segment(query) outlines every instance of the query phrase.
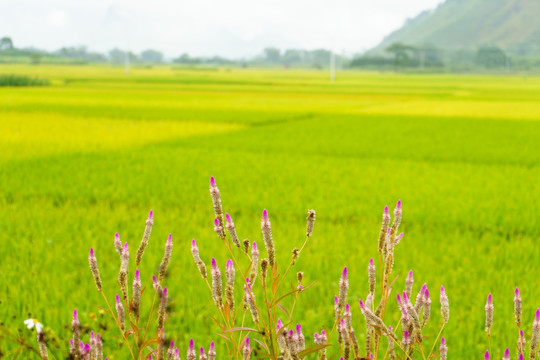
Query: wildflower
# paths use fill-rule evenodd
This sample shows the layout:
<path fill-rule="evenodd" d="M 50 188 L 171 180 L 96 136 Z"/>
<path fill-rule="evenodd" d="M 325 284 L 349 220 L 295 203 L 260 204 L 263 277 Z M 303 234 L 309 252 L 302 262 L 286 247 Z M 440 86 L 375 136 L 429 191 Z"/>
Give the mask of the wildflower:
<path fill-rule="evenodd" d="M 214 302 L 218 308 L 222 308 L 222 278 L 221 273 L 217 265 L 215 258 L 212 258 L 211 264 L 212 282 L 212 295 Z"/>
<path fill-rule="evenodd" d="M 519 328 L 521 328 L 521 324 L 522 306 L 522 300 L 519 291 L 520 290 L 516 287 L 515 291 L 514 304 L 514 312 L 516 324 Z"/>
<path fill-rule="evenodd" d="M 486 316 L 486 331 L 489 335 L 492 325 L 493 321 L 493 315 L 494 309 L 491 292 L 488 296 L 485 308 Z"/>
<path fill-rule="evenodd" d="M 429 291 L 426 286 L 424 293 L 424 297 L 423 301 L 424 305 L 423 310 L 424 308 L 422 323 L 422 327 L 425 327 L 430 316 L 431 305 L 431 301 L 429 293 Z"/>
<path fill-rule="evenodd" d="M 134 277 L 132 289 L 133 293 L 132 302 L 132 308 L 134 315 L 136 324 L 138 322 L 140 310 L 140 305 L 141 289 L 142 285 L 141 282 L 139 269 L 136 269 Z"/>
<path fill-rule="evenodd" d="M 396 233 L 399 226 L 401 222 L 402 216 L 402 205 L 401 200 L 398 200 L 398 201 L 394 210 L 394 218 L 391 228 L 392 226 L 392 233 Z"/>
<path fill-rule="evenodd" d="M 340 314 L 339 315 L 338 303 L 339 305 L 339 300 L 338 296 L 334 296 L 334 310 L 336 319 L 338 318 Z"/>
<path fill-rule="evenodd" d="M 337 319 L 341 314 L 345 306 L 348 289 L 349 285 L 348 280 L 348 272 L 347 267 L 344 267 L 341 278 L 340 277 L 339 288 L 339 294 L 337 306 L 336 317 Z"/>
<path fill-rule="evenodd" d="M 448 323 L 449 317 L 449 302 L 447 294 L 446 294 L 444 286 L 441 285 L 440 294 L 441 315 L 443 319 L 444 323 Z"/>
<path fill-rule="evenodd" d="M 27 327 L 29 329 L 35 328 L 37 332 L 41 332 L 43 328 L 43 324 L 38 321 L 38 319 L 32 318 L 24 320 L 24 323 Z"/>
<path fill-rule="evenodd" d="M 119 295 L 117 294 L 115 299 L 116 301 L 116 308 L 118 320 L 121 330 L 124 331 L 125 329 L 125 313 L 124 308 Z"/>
<path fill-rule="evenodd" d="M 101 340 L 101 339 L 99 332 L 96 336 L 97 354 L 97 360 L 102 360 L 103 358 L 103 344 Z"/>
<path fill-rule="evenodd" d="M 439 351 L 440 353 L 440 360 L 446 360 L 447 358 L 447 352 L 448 350 L 445 339 L 443 336 L 441 339 L 441 343 Z"/>
<path fill-rule="evenodd" d="M 386 242 L 386 237 L 388 226 L 390 222 L 390 216 L 388 206 L 385 206 L 382 218 L 382 222 L 378 245 L 378 250 L 381 254 L 385 252 Z"/>
<path fill-rule="evenodd" d="M 121 257 L 121 265 L 118 280 L 122 292 L 123 298 L 123 300 L 127 302 L 128 298 L 128 289 L 127 276 L 129 261 L 129 254 L 128 243 L 126 242 L 123 248 L 122 254 Z"/>
<path fill-rule="evenodd" d="M 91 331 L 90 338 L 90 358 L 94 360 L 97 355 L 97 342 L 94 331 Z"/>
<path fill-rule="evenodd" d="M 266 282 L 267 274 L 268 263 L 269 263 L 268 259 L 265 258 L 261 260 L 261 273 L 262 281 L 265 282 Z"/>
<path fill-rule="evenodd" d="M 210 182 L 210 194 L 212 199 L 215 218 L 219 219 L 221 224 L 223 221 L 223 211 L 221 203 L 220 194 L 219 190 L 216 184 L 215 178 L 211 175 Z"/>
<path fill-rule="evenodd" d="M 359 354 L 359 344 L 352 326 L 352 313 L 349 304 L 346 304 L 344 314 L 344 318 L 346 329 L 352 343 L 355 354 Z"/>
<path fill-rule="evenodd" d="M 236 232 L 235 226 L 233 221 L 230 215 L 227 213 L 225 217 L 226 217 L 226 227 L 230 235 L 232 241 L 234 245 L 240 248 L 240 241 Z"/>
<path fill-rule="evenodd" d="M 327 342 L 327 338 L 325 330 L 323 328 L 320 335 L 316 333 L 314 335 L 314 341 L 316 345 L 325 345 Z M 318 358 L 322 360 L 326 359 L 326 348 L 321 348 L 323 349 L 319 350 L 319 354 Z"/>
<path fill-rule="evenodd" d="M 172 360 L 174 356 L 174 345 L 175 345 L 174 341 L 171 341 L 171 342 L 168 349 L 167 354 L 167 360 Z"/>
<path fill-rule="evenodd" d="M 164 277 L 171 257 L 173 244 L 172 241 L 172 234 L 169 234 L 167 240 L 165 247 L 164 255 L 161 262 L 159 270 L 159 280 L 161 281 Z"/>
<path fill-rule="evenodd" d="M 208 359 L 205 353 L 204 347 L 203 349 L 201 346 L 200 351 L 200 353 L 199 360 L 206 360 Z"/>
<path fill-rule="evenodd" d="M 73 337 L 72 339 L 74 344 L 78 344 L 80 341 L 80 322 L 79 322 L 77 310 L 75 309 L 73 312 L 72 327 L 72 331 Z M 79 346 L 74 345 L 72 349 L 75 359 L 79 359 L 81 356 L 81 350 Z"/>
<path fill-rule="evenodd" d="M 102 287 L 102 284 L 96 258 L 94 252 L 93 248 L 90 249 L 89 260 L 89 265 L 98 291 L 101 291 Z"/>
<path fill-rule="evenodd" d="M 405 352 L 407 352 L 409 348 L 409 345 L 412 343 L 409 332 L 406 329 L 403 334 L 402 343 L 403 348 Z"/>
<path fill-rule="evenodd" d="M 41 328 L 38 329 L 36 326 L 37 334 L 37 340 L 39 348 L 40 354 L 42 360 L 48 360 L 48 353 L 44 337 L 44 335 Z"/>
<path fill-rule="evenodd" d="M 166 311 L 168 299 L 168 292 L 167 288 L 163 288 L 163 290 L 161 294 L 159 306 L 158 311 L 158 329 L 164 328 L 163 327 L 166 316 Z"/>
<path fill-rule="evenodd" d="M 248 360 L 250 357 L 251 350 L 250 347 L 250 341 L 249 337 L 246 337 L 243 348 L 242 353 L 243 351 L 243 358 L 244 360 Z"/>
<path fill-rule="evenodd" d="M 272 240 L 271 224 L 269 220 L 268 213 L 266 209 L 264 209 L 262 215 L 261 228 L 265 245 L 267 250 L 270 267 L 273 268 L 275 263 L 275 253 L 273 239 Z"/>
<path fill-rule="evenodd" d="M 307 237 L 309 237 L 312 235 L 316 218 L 316 211 L 314 210 L 308 210 L 307 222 L 307 226 L 306 233 Z"/>
<path fill-rule="evenodd" d="M 220 239 L 224 240 L 225 238 L 225 233 L 223 228 L 222 223 L 219 218 L 215 218 L 214 221 L 214 230 Z"/>
<path fill-rule="evenodd" d="M 518 348 L 519 354 L 522 354 L 524 351 L 526 341 L 525 339 L 523 330 L 520 330 L 519 334 L 518 343 Z"/>
<path fill-rule="evenodd" d="M 205 279 L 207 278 L 207 272 L 206 267 L 204 263 L 201 259 L 199 255 L 199 250 L 196 243 L 195 239 L 193 239 L 191 249 L 192 255 L 197 266 L 200 272 L 202 277 Z"/>
<path fill-rule="evenodd" d="M 540 340 L 540 308 L 538 308 L 535 313 L 535 317 L 532 328 L 532 332 L 530 348 L 530 359 L 534 360 L 536 357 L 537 350 L 538 348 L 538 344 Z"/>
<path fill-rule="evenodd" d="M 339 330 L 343 344 L 343 358 L 349 360 L 351 347 L 350 337 L 348 333 L 346 325 L 344 320 L 341 320 L 338 330 Z"/>
<path fill-rule="evenodd" d="M 138 267 L 142 259 L 146 246 L 148 245 L 149 239 L 154 222 L 153 217 L 153 210 L 150 210 L 145 226 L 144 234 L 136 254 L 136 266 Z"/>
<path fill-rule="evenodd" d="M 121 257 L 122 249 L 122 243 L 120 239 L 119 233 L 117 231 L 115 234 L 114 245 L 116 250 Z"/>
<path fill-rule="evenodd" d="M 278 333 L 280 329 L 282 329 L 284 326 L 281 320 L 281 319 L 278 318 L 276 325 L 276 333 Z"/>
<path fill-rule="evenodd" d="M 255 295 L 253 294 L 249 279 L 248 277 L 246 280 L 246 285 L 244 285 L 245 295 L 246 302 L 250 310 L 250 312 L 252 316 L 253 321 L 258 325 L 259 324 L 258 311 L 255 301 Z"/>
<path fill-rule="evenodd" d="M 305 338 L 302 332 L 301 325 L 297 323 L 296 328 L 297 346 L 297 352 L 301 352 L 301 351 L 305 350 Z"/>
<path fill-rule="evenodd" d="M 175 348 L 174 352 L 174 356 L 173 360 L 181 360 L 180 357 L 179 353 L 179 349 L 177 348 Z"/>
<path fill-rule="evenodd" d="M 212 341 L 209 348 L 208 355 L 208 360 L 215 360 L 216 356 L 215 346 L 214 341 Z"/>
<path fill-rule="evenodd" d="M 486 350 L 484 357 L 485 360 L 490 360 L 490 355 L 488 350 Z"/>
<path fill-rule="evenodd" d="M 377 331 L 395 339 L 395 336 L 384 323 L 382 319 L 378 316 L 373 313 L 370 309 L 366 307 L 364 302 L 359 298 L 359 305 L 368 325 L 372 326 L 373 328 L 377 329 Z"/>
<path fill-rule="evenodd" d="M 374 294 L 375 293 L 376 279 L 376 272 L 373 259 L 372 257 L 369 262 L 368 269 L 369 290 L 369 292 Z"/>
<path fill-rule="evenodd" d="M 187 353 L 187 360 L 196 360 L 196 354 L 195 350 L 194 343 L 193 339 L 190 339 L 189 346 Z"/>
<path fill-rule="evenodd" d="M 409 297 L 412 296 L 412 290 L 414 281 L 413 276 L 413 272 L 414 271 L 410 270 L 407 277 L 405 284 L 405 292 Z"/>
<path fill-rule="evenodd" d="M 412 305 L 406 294 L 407 293 L 403 293 L 403 300 L 406 311 L 411 323 L 413 327 L 413 333 L 411 333 L 412 338 L 413 336 L 413 341 L 421 336 L 421 328 L 418 314 Z"/>
<path fill-rule="evenodd" d="M 233 262 L 230 258 L 226 264 L 226 299 L 230 310 L 233 311 L 234 307 L 234 289 L 235 271 L 234 267 Z"/>
<path fill-rule="evenodd" d="M 259 257 L 259 253 L 256 242 L 253 242 L 252 249 L 252 256 L 251 271 L 250 278 L 251 282 L 253 282 L 257 274 L 258 262 Z"/>
<path fill-rule="evenodd" d="M 419 313 L 422 308 L 424 304 L 423 302 L 424 298 L 424 292 L 427 288 L 427 284 L 425 283 L 424 283 L 417 295 L 416 299 L 415 300 L 415 304 L 414 308 L 417 313 Z"/>
<path fill-rule="evenodd" d="M 371 308 L 374 298 L 374 297 L 373 293 L 369 293 L 366 298 L 366 299 L 365 303 L 368 308 Z"/>
<path fill-rule="evenodd" d="M 162 292 L 162 288 L 156 276 L 153 273 L 152 277 L 153 285 L 154 290 L 159 294 Z"/>
<path fill-rule="evenodd" d="M 505 352 L 504 353 L 503 360 L 510 360 L 510 353 L 509 348 L 506 348 Z"/>

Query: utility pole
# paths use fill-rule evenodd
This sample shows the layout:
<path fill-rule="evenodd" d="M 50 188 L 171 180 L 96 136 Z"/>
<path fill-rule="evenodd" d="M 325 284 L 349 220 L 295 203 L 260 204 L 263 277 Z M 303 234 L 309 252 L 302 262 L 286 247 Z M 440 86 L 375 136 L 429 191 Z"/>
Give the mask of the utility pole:
<path fill-rule="evenodd" d="M 125 74 L 128 75 L 129 75 L 130 67 L 129 54 L 129 50 L 126 50 L 125 53 Z"/>

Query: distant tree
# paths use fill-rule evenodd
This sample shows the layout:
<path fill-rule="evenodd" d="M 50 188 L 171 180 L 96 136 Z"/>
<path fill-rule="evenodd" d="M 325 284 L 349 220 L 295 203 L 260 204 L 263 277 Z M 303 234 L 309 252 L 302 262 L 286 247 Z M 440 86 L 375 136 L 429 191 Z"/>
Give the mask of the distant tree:
<path fill-rule="evenodd" d="M 385 49 L 385 51 L 390 53 L 394 55 L 395 67 L 404 67 L 408 65 L 410 61 L 411 57 L 411 53 L 413 53 L 416 49 L 412 46 L 404 44 L 399 42 L 395 42 Z"/>
<path fill-rule="evenodd" d="M 0 39 L 0 50 L 11 50 L 14 48 L 12 40 L 10 37 L 3 37 L 1 38 Z"/>
<path fill-rule="evenodd" d="M 507 61 L 507 56 L 504 51 L 500 48 L 496 46 L 482 46 L 478 48 L 475 60 L 475 64 L 489 68 L 504 67 Z"/>
<path fill-rule="evenodd" d="M 331 54 L 329 50 L 323 49 L 314 49 L 316 50 L 309 51 L 307 54 L 307 62 L 308 60 L 310 66 L 319 69 L 328 65 L 330 61 L 330 56 Z"/>
<path fill-rule="evenodd" d="M 278 48 L 272 47 L 268 47 L 264 49 L 264 56 L 266 61 L 270 63 L 279 63 L 281 58 L 280 50 Z"/>
<path fill-rule="evenodd" d="M 126 52 L 120 49 L 116 48 L 113 49 L 108 52 L 110 62 L 117 64 L 121 64 L 125 62 L 125 58 Z M 131 63 L 135 63 L 139 61 L 139 59 L 135 53 L 129 52 L 128 55 Z"/>
<path fill-rule="evenodd" d="M 283 64 L 288 65 L 296 64 L 297 63 L 301 63 L 305 57 L 305 52 L 304 50 L 294 49 L 286 49 L 281 59 L 283 63 Z"/>
<path fill-rule="evenodd" d="M 152 63 L 163 63 L 164 54 L 156 50 L 149 49 L 142 52 L 141 51 L 140 57 L 143 62 Z"/>

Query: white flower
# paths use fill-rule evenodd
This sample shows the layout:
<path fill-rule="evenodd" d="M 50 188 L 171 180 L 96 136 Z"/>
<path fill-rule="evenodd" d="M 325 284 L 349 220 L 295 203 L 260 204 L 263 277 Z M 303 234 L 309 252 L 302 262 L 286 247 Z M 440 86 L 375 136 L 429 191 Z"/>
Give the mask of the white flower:
<path fill-rule="evenodd" d="M 24 324 L 28 327 L 26 328 L 31 329 L 34 327 L 36 328 L 37 332 L 41 332 L 43 327 L 43 323 L 42 325 L 37 319 L 33 318 L 32 318 L 24 321 Z"/>

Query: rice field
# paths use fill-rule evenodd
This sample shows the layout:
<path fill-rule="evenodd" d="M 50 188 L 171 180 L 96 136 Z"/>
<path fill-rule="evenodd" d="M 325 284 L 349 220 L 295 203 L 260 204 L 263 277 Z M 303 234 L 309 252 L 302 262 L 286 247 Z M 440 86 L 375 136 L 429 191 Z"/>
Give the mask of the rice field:
<path fill-rule="evenodd" d="M 141 238 L 148 210 L 154 209 L 155 226 L 140 269 L 143 285 L 151 289 L 151 274 L 157 272 L 167 235 L 172 232 L 174 248 L 167 281 L 171 312 L 166 331 L 185 350 L 191 336 L 206 344 L 213 338 L 222 348 L 212 318 L 217 313 L 190 254 L 191 239 L 196 238 L 204 261 L 214 257 L 223 268 L 228 255 L 214 232 L 212 206 L 208 190 L 209 176 L 216 176 L 225 211 L 233 216 L 240 238 L 261 241 L 260 216 L 265 207 L 270 213 L 278 261 L 289 261 L 292 248 L 304 242 L 306 209 L 317 209 L 315 233 L 293 269 L 305 272 L 305 282 L 318 281 L 298 301 L 293 321 L 302 323 L 308 343 L 321 327 L 333 325 L 333 298 L 343 266 L 349 267 L 354 326 L 362 339 L 365 326 L 356 302 L 368 294 L 367 267 L 370 257 L 377 259 L 377 240 L 383 207 L 402 199 L 404 238 L 396 250 L 395 274 L 399 274 L 394 291 L 401 290 L 409 268 L 414 270 L 416 291 L 425 281 L 433 294 L 433 314 L 426 341 L 435 337 L 440 323 L 438 289 L 443 283 L 450 298 L 450 321 L 444 331 L 451 359 L 480 359 L 489 344 L 484 329 L 484 306 L 488 293 L 493 293 L 495 316 L 492 337 L 492 358 L 501 358 L 506 346 L 514 350 L 518 334 L 513 318 L 513 291 L 519 285 L 523 299 L 524 329 L 529 336 L 535 309 L 540 306 L 540 78 L 495 76 L 415 75 L 341 72 L 333 84 L 322 71 L 155 67 L 133 69 L 128 77 L 121 68 L 101 66 L 0 66 L 0 74 L 15 74 L 51 80 L 48 87 L 0 87 L 0 318 L 4 327 L 34 343 L 36 334 L 22 324 L 31 314 L 62 339 L 68 338 L 72 308 L 78 308 L 82 325 L 92 329 L 102 324 L 100 309 L 104 304 L 94 286 L 88 266 L 88 249 L 95 248 L 106 293 L 113 302 L 119 263 L 113 244 L 115 231 L 133 247 L 133 254 Z M 53 356 L 59 359 L 69 346 L 65 341 L 49 347 Z M 0 337 L 0 351 L 8 357 L 13 353 L 14 345 Z M 114 350 L 118 337 L 105 339 L 105 352 Z M 399 315 L 396 307 L 389 318 L 398 321 Z M 38 358 L 28 351 L 19 358 Z"/>

